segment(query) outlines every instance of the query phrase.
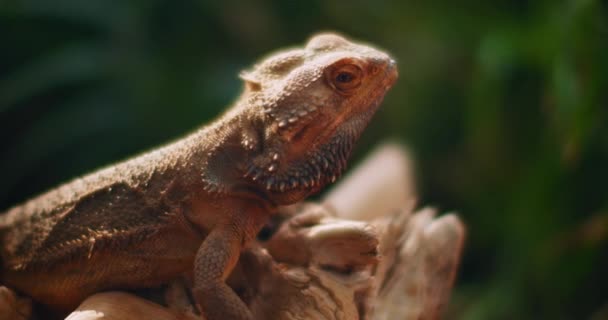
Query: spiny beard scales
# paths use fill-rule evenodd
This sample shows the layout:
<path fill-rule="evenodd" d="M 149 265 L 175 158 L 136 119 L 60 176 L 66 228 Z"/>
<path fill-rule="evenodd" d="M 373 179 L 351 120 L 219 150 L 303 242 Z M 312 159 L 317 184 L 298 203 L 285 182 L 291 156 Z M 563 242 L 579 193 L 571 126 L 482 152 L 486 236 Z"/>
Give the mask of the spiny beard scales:
<path fill-rule="evenodd" d="M 335 181 L 345 170 L 352 150 L 355 142 L 358 138 L 363 128 L 355 128 L 357 125 L 346 125 L 336 132 L 330 140 L 318 148 L 310 151 L 300 160 L 294 163 L 269 169 L 272 165 L 262 167 L 254 164 L 249 169 L 245 175 L 245 177 L 259 184 L 269 192 L 284 192 L 297 189 L 298 190 L 306 189 L 313 190 L 318 190 L 327 184 Z"/>

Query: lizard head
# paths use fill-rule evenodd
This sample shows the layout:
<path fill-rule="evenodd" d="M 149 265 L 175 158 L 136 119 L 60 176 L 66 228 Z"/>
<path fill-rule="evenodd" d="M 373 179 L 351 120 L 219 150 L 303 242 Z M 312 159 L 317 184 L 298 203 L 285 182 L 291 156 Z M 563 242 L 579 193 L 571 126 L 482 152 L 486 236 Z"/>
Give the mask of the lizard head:
<path fill-rule="evenodd" d="M 311 38 L 304 48 L 297 48 L 273 54 L 249 71 L 241 74 L 246 84 L 244 95 L 260 123 L 256 139 L 245 138 L 245 140 L 258 140 L 257 154 L 252 157 L 245 169 L 244 178 L 260 187 L 269 199 L 278 204 L 292 203 L 320 190 L 323 186 L 336 180 L 344 170 L 354 144 L 379 106 L 385 94 L 397 79 L 397 70 L 394 60 L 387 54 L 370 46 L 352 42 L 337 34 L 320 34 Z"/>

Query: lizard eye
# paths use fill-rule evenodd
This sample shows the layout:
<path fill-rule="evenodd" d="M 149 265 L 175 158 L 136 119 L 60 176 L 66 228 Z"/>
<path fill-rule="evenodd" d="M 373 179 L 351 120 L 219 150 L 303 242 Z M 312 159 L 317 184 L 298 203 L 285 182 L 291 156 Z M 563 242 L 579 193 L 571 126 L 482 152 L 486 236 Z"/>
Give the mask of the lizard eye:
<path fill-rule="evenodd" d="M 332 87 L 338 91 L 343 94 L 352 94 L 355 89 L 360 86 L 362 81 L 363 73 L 362 69 L 358 66 L 354 64 L 343 64 L 331 69 L 327 74 L 328 81 Z"/>

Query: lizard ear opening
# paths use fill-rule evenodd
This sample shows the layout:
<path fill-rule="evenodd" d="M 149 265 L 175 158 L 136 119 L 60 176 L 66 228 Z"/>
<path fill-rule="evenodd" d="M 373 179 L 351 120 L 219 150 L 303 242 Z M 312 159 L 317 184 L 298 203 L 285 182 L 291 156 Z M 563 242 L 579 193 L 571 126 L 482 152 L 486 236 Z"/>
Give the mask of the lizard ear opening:
<path fill-rule="evenodd" d="M 246 89 L 249 91 L 260 91 L 261 89 L 261 82 L 257 79 L 255 77 L 251 72 L 243 71 L 239 74 L 239 78 L 243 80 L 245 83 Z"/>

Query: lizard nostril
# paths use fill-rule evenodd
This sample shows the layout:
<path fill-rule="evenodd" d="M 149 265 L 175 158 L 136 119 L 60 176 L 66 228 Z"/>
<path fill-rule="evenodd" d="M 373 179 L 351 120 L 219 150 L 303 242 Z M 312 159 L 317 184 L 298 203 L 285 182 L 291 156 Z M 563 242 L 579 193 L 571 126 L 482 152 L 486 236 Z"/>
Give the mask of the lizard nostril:
<path fill-rule="evenodd" d="M 369 72 L 371 75 L 375 75 L 379 73 L 381 71 L 387 71 L 392 69 L 396 67 L 396 61 L 391 58 L 387 57 L 385 58 L 376 58 L 372 59 L 371 64 L 370 62 Z"/>

